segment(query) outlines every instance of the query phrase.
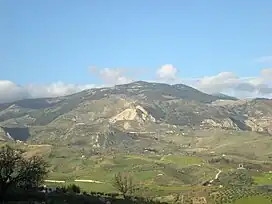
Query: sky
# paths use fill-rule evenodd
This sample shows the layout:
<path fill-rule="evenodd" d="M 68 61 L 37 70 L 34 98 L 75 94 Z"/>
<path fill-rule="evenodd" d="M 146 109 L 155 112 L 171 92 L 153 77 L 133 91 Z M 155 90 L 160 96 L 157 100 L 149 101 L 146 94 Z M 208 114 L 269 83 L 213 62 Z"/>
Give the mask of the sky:
<path fill-rule="evenodd" d="M 267 97 L 272 98 L 272 22 L 272 1 L 264 0 L 239 1 L 235 0 L 193 0 L 189 1 L 181 0 L 52 0 L 0 0 L 0 102 L 33 97 L 48 97 L 65 95 L 94 87 L 111 86 L 138 80 L 153 81 L 168 83 L 184 83 L 207 93 L 226 93 L 240 98 L 255 97 Z"/>

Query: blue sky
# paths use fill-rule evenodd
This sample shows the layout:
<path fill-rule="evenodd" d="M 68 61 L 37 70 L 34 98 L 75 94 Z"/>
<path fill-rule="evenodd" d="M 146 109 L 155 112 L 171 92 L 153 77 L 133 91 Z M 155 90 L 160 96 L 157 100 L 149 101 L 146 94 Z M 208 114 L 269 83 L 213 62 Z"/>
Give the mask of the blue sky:
<path fill-rule="evenodd" d="M 104 68 L 120 73 L 119 69 L 125 69 L 127 76 L 143 80 L 157 80 L 156 72 L 165 64 L 169 64 L 175 67 L 175 77 L 184 79 L 191 78 L 201 78 L 207 76 L 215 76 L 222 72 L 232 72 L 238 77 L 260 77 L 260 70 L 272 67 L 272 28 L 271 24 L 272 14 L 272 1 L 264 0 L 239 1 L 235 0 L 193 0 L 189 1 L 177 0 L 78 0 L 26 0 L 22 1 L 14 0 L 0 0 L 0 62 L 1 80 L 5 80 L 17 85 L 28 86 L 32 84 L 42 85 L 55 83 L 88 85 L 89 84 L 106 84 L 101 79 Z M 96 65 L 96 72 L 90 72 L 89 67 Z"/>

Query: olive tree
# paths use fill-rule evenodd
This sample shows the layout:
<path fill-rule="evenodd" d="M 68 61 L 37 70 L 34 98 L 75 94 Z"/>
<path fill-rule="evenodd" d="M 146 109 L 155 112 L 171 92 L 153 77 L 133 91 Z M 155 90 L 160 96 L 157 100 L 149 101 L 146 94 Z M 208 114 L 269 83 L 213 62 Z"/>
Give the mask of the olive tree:
<path fill-rule="evenodd" d="M 48 172 L 47 169 L 47 164 L 41 157 L 37 156 L 33 156 L 28 158 L 24 157 L 21 150 L 12 148 L 7 145 L 0 149 L 0 198 L 3 199 L 6 193 L 11 186 L 20 187 L 35 187 L 39 185 L 44 179 Z"/>

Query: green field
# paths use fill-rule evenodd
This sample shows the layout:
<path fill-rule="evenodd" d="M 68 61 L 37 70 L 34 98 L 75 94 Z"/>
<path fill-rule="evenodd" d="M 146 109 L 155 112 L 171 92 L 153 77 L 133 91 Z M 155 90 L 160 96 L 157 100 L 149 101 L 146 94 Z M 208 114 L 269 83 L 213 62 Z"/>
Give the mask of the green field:
<path fill-rule="evenodd" d="M 269 203 L 265 196 L 256 196 L 255 192 L 242 191 L 233 189 L 220 189 L 219 184 L 230 178 L 228 173 L 235 171 L 240 163 L 248 165 L 251 169 L 246 171 L 254 180 L 255 184 L 271 184 L 271 173 L 264 173 L 263 169 L 269 169 L 270 163 L 259 160 L 251 160 L 240 155 L 227 155 L 223 157 L 221 153 L 209 154 L 206 152 L 195 154 L 169 154 L 165 155 L 153 154 L 126 154 L 122 153 L 93 155 L 89 153 L 89 149 L 85 148 L 72 148 L 65 146 L 35 145 L 27 145 L 23 146 L 17 145 L 18 147 L 23 148 L 26 156 L 41 155 L 49 162 L 50 170 L 47 180 L 65 181 L 65 183 L 58 183 L 46 182 L 47 187 L 56 187 L 67 186 L 71 184 L 75 184 L 80 187 L 82 192 L 92 192 L 113 193 L 118 191 L 113 185 L 113 178 L 118 172 L 131 174 L 134 183 L 138 188 L 136 195 L 151 197 L 165 200 L 169 203 L 173 203 L 174 195 L 183 194 L 194 193 L 193 197 L 199 197 L 203 196 L 209 199 L 210 197 L 209 192 L 220 192 L 221 198 L 234 199 L 238 199 L 232 204 L 243 204 L 253 202 L 263 204 Z M 222 172 L 219 176 L 219 183 L 215 183 L 213 187 L 202 186 L 203 182 L 212 180 L 219 171 L 219 168 Z M 74 180 L 91 180 L 102 183 L 79 182 Z M 246 196 L 251 196 L 250 202 L 247 200 Z M 245 195 L 245 198 L 240 199 L 239 195 Z M 213 158 L 216 162 L 210 162 Z"/>
<path fill-rule="evenodd" d="M 217 170 L 197 157 L 183 156 L 160 156 L 126 155 L 117 155 L 113 156 L 106 156 L 75 159 L 77 158 L 55 158 L 50 160 L 51 170 L 48 180 L 63 180 L 69 183 L 73 182 L 76 179 L 85 179 L 98 181 L 104 184 L 86 183 L 76 183 L 87 191 L 98 189 L 101 191 L 109 192 L 114 189 L 111 185 L 114 175 L 120 172 L 128 172 L 133 178 L 136 183 L 147 188 L 156 190 L 167 189 L 171 190 L 176 188 L 180 189 L 181 184 L 184 187 L 200 183 L 208 179 L 212 179 L 216 175 Z"/>
<path fill-rule="evenodd" d="M 268 199 L 263 196 L 254 196 L 250 197 L 242 198 L 234 202 L 233 204 L 272 204 L 272 202 L 268 200 Z"/>
<path fill-rule="evenodd" d="M 268 184 L 272 185 L 272 173 L 263 173 L 263 174 L 259 176 L 255 176 L 254 179 L 256 183 L 265 185 Z"/>

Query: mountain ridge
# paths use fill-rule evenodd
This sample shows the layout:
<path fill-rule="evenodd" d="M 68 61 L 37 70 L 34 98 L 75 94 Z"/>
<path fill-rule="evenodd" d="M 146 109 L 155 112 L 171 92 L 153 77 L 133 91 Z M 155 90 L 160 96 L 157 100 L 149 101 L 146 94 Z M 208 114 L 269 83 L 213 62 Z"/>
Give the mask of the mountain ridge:
<path fill-rule="evenodd" d="M 104 148 L 105 152 L 110 147 L 120 150 L 128 151 L 134 148 L 137 152 L 140 147 L 157 146 L 164 147 L 168 145 L 170 137 L 175 136 L 194 135 L 194 132 L 219 129 L 230 131 L 251 131 L 269 135 L 272 135 L 272 99 L 264 99 L 239 100 L 225 95 L 209 95 L 183 84 L 171 85 L 167 84 L 138 81 L 129 84 L 117 85 L 113 87 L 89 89 L 67 96 L 53 98 L 35 99 L 27 99 L 0 105 L 0 127 L 4 130 L 0 134 L 1 139 L 8 139 L 7 132 L 14 138 L 23 138 L 26 142 L 76 145 L 90 145 L 100 150 Z M 179 144 L 171 144 L 173 148 L 178 148 Z M 18 135 L 21 131 L 25 131 L 22 137 Z"/>
<path fill-rule="evenodd" d="M 149 82 L 143 81 L 135 81 L 130 83 L 118 85 L 113 86 L 96 88 L 87 89 L 75 93 L 62 96 L 54 97 L 46 97 L 32 98 L 28 98 L 7 102 L 0 103 L 0 110 L 10 105 L 11 104 L 15 104 L 19 105 L 23 107 L 28 106 L 30 102 L 34 102 L 35 103 L 31 103 L 31 108 L 41 108 L 47 105 L 54 104 L 54 99 L 62 100 L 63 99 L 70 96 L 84 92 L 90 90 L 113 89 L 116 87 L 130 87 L 134 85 L 154 85 L 158 86 L 159 85 L 170 86 L 175 87 L 179 89 L 185 88 L 200 92 L 203 94 L 216 97 L 216 98 L 229 99 L 238 100 L 237 98 L 223 94 L 219 93 L 213 94 L 209 94 L 199 91 L 199 90 L 184 84 L 180 84 L 180 83 L 171 85 L 166 83 Z"/>

